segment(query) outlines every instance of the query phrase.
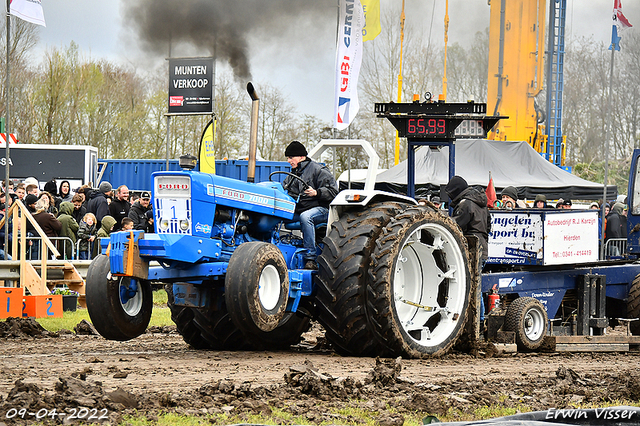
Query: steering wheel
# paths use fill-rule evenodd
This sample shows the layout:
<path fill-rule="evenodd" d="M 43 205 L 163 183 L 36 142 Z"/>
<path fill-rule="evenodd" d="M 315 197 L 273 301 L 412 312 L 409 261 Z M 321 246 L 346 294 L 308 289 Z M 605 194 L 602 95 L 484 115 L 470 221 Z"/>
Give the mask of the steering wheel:
<path fill-rule="evenodd" d="M 302 183 L 303 187 L 303 192 L 310 187 L 305 181 L 298 176 L 290 172 L 282 171 L 275 171 L 271 173 L 270 172 L 269 179 L 270 181 L 275 182 L 272 178 L 273 175 L 278 174 L 284 174 L 298 180 Z"/>

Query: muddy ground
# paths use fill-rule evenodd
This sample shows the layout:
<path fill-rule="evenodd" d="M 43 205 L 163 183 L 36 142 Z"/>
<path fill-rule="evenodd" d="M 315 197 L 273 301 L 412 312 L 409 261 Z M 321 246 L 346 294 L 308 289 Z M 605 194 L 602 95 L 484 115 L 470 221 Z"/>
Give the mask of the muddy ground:
<path fill-rule="evenodd" d="M 11 320 L 0 324 L 0 424 L 27 424 L 33 422 L 38 412 L 62 425 L 66 418 L 51 412 L 88 415 L 80 410 L 84 407 L 97 417 L 106 417 L 109 423 L 117 423 L 125 413 L 137 413 L 152 418 L 163 412 L 202 415 L 209 413 L 237 414 L 242 419 L 253 413 L 271 414 L 274 407 L 302 417 L 308 425 L 324 422 L 343 424 L 357 421 L 347 415 L 336 414 L 338 407 L 352 406 L 375 412 L 377 423 L 383 426 L 400 426 L 411 413 L 470 417 L 478 407 L 496 405 L 531 410 L 569 407 L 573 404 L 640 403 L 640 354 L 634 352 L 622 354 L 532 354 L 496 353 L 487 347 L 474 354 L 452 353 L 441 358 L 425 360 L 399 360 L 341 357 L 331 352 L 323 343 L 323 330 L 315 325 L 301 344 L 286 352 L 230 352 L 194 350 L 184 343 L 173 327 L 157 328 L 129 342 L 108 341 L 99 336 L 68 333 L 51 334 L 40 329 L 34 320 Z M 17 412 L 25 408 L 22 419 Z"/>

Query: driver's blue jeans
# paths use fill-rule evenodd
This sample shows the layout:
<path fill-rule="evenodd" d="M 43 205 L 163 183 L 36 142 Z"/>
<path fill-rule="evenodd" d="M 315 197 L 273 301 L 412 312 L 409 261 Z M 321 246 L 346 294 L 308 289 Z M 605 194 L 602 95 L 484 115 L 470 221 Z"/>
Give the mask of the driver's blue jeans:
<path fill-rule="evenodd" d="M 314 207 L 299 214 L 295 214 L 292 221 L 299 221 L 301 225 L 301 231 L 303 235 L 303 245 L 306 250 L 306 254 L 303 256 L 305 260 L 316 260 L 315 225 L 327 222 L 328 218 L 328 209 L 324 207 L 318 206 L 319 207 Z"/>

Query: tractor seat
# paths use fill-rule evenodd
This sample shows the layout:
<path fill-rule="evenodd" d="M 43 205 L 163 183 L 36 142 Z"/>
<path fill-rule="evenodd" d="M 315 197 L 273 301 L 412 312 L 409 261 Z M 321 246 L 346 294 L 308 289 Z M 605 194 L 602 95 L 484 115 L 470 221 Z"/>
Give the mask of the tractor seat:
<path fill-rule="evenodd" d="M 327 226 L 327 222 L 322 222 L 315 225 L 316 235 L 316 242 L 321 242 L 326 235 Z M 293 222 L 284 223 L 284 228 L 288 230 L 296 230 L 301 231 L 301 225 L 300 221 L 295 221 Z"/>

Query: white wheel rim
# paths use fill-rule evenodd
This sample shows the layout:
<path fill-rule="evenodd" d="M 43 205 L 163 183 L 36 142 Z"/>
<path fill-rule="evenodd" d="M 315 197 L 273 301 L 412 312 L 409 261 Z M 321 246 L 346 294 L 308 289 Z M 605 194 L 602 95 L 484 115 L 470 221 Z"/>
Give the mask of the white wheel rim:
<path fill-rule="evenodd" d="M 281 286 L 280 275 L 276 267 L 270 264 L 265 267 L 262 271 L 259 280 L 258 296 L 261 304 L 265 310 L 270 311 L 276 307 L 280 298 L 280 288 Z"/>
<path fill-rule="evenodd" d="M 454 237 L 448 229 L 438 223 L 427 223 L 414 230 L 404 242 L 395 266 L 395 274 L 393 283 L 395 308 L 401 326 L 413 341 L 425 347 L 432 347 L 440 345 L 448 339 L 457 327 L 465 308 L 466 288 L 466 273 L 463 253 Z M 448 289 L 444 288 L 448 282 Z"/>
<path fill-rule="evenodd" d="M 532 341 L 537 341 L 542 335 L 544 331 L 545 325 L 544 316 L 538 309 L 532 308 L 527 311 L 523 319 L 523 326 L 525 334 L 528 339 Z"/>
<path fill-rule="evenodd" d="M 143 298 L 142 291 L 140 287 L 141 283 L 137 283 L 138 288 L 136 294 L 125 303 L 124 304 L 121 296 L 120 298 L 120 302 L 123 309 L 126 314 L 130 316 L 135 316 L 141 311 L 143 302 Z M 120 278 L 120 287 L 127 287 L 124 282 L 125 280 L 124 278 Z"/>

